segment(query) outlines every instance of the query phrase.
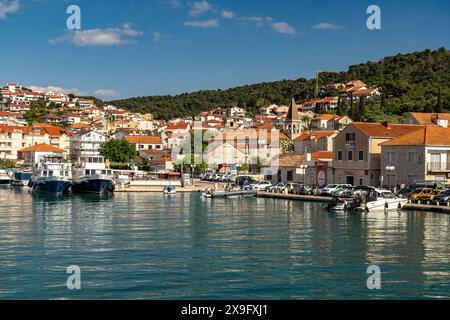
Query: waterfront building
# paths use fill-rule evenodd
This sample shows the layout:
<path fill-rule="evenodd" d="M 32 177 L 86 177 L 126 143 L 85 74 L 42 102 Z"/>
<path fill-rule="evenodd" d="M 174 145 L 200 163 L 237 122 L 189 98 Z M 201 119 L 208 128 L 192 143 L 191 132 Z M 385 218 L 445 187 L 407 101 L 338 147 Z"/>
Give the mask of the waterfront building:
<path fill-rule="evenodd" d="M 25 148 L 18 150 L 18 160 L 22 162 L 26 165 L 31 165 L 39 162 L 40 159 L 46 156 L 52 155 L 56 155 L 65 156 L 67 153 L 67 151 L 63 149 L 43 143 L 44 144 L 38 144 Z"/>
<path fill-rule="evenodd" d="M 145 136 L 138 135 L 134 136 L 125 136 L 123 139 L 131 144 L 138 152 L 141 150 L 162 150 L 163 148 L 163 143 L 160 137 L 154 136 Z"/>
<path fill-rule="evenodd" d="M 319 131 L 315 132 L 304 132 L 298 137 L 294 141 L 294 154 L 302 154 L 313 153 L 319 151 L 332 151 L 333 143 L 333 139 L 336 137 L 337 133 L 336 131 Z"/>
<path fill-rule="evenodd" d="M 381 153 L 381 143 L 386 142 L 392 139 L 412 132 L 421 127 L 416 125 L 396 124 L 387 123 L 352 123 L 336 136 L 333 143 L 333 171 L 334 183 L 345 183 L 355 185 L 380 186 L 381 168 L 381 163 L 380 159 Z"/>
<path fill-rule="evenodd" d="M 0 125 L 0 157 L 4 159 L 14 160 L 18 160 L 18 150 L 38 144 L 47 144 L 64 150 L 68 152 L 70 149 L 70 140 L 71 134 L 69 131 L 56 127 L 45 124 L 33 124 L 33 126 L 16 126 Z"/>
<path fill-rule="evenodd" d="M 99 151 L 100 146 L 107 141 L 107 137 L 104 135 L 92 129 L 82 129 L 77 132 L 72 136 L 71 141 L 71 159 L 77 161 L 88 156 L 100 156 Z"/>
<path fill-rule="evenodd" d="M 381 171 L 383 186 L 393 186 L 413 184 L 418 181 L 438 181 L 446 184 L 450 184 L 450 128 L 443 128 L 439 126 L 425 126 L 407 134 L 402 135 L 381 144 Z"/>

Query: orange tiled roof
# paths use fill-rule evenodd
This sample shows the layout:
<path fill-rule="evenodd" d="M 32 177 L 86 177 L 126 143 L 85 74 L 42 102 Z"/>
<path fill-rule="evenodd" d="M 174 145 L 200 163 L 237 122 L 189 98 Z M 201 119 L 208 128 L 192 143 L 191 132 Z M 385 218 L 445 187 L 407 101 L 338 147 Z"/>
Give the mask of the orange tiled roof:
<path fill-rule="evenodd" d="M 434 113 L 419 113 L 411 112 L 410 115 L 421 125 L 437 125 L 431 120 L 439 118 L 443 119 L 447 119 L 450 123 L 450 114 L 448 113 L 438 113 L 440 114 Z"/>
<path fill-rule="evenodd" d="M 322 138 L 325 137 L 329 137 L 334 135 L 337 134 L 335 131 L 318 131 L 314 132 L 309 132 L 311 133 L 306 132 L 302 133 L 302 134 L 294 140 L 299 141 L 304 141 L 309 139 L 313 140 L 317 140 Z"/>
<path fill-rule="evenodd" d="M 314 116 L 313 120 L 323 120 L 327 121 L 334 120 L 338 120 L 342 118 L 343 117 L 338 116 L 334 114 L 319 114 L 315 116 Z"/>
<path fill-rule="evenodd" d="M 66 151 L 60 148 L 45 144 L 39 144 L 19 150 L 18 152 L 23 152 L 21 153 L 30 152 L 47 152 L 62 153 L 66 153 Z"/>
<path fill-rule="evenodd" d="M 350 125 L 350 127 L 353 126 L 357 128 L 364 134 L 369 137 L 382 138 L 394 138 L 406 134 L 410 133 L 421 128 L 422 127 L 417 125 L 399 124 L 390 124 L 390 128 L 386 125 L 379 123 L 367 123 L 355 122 Z"/>
<path fill-rule="evenodd" d="M 424 145 L 429 146 L 450 146 L 450 128 L 445 128 L 437 126 L 419 126 L 419 129 L 404 135 L 395 138 L 389 141 L 385 142 L 380 145 L 385 146 L 405 146 L 409 145 L 414 146 Z"/>
<path fill-rule="evenodd" d="M 162 141 L 160 137 L 152 136 L 125 136 L 124 139 L 130 143 L 135 144 L 143 143 L 154 144 L 162 144 Z"/>
<path fill-rule="evenodd" d="M 304 164 L 306 159 L 305 155 L 291 154 L 283 154 L 279 156 L 279 166 L 282 167 L 298 167 L 303 164 Z"/>
<path fill-rule="evenodd" d="M 332 159 L 333 157 L 333 152 L 331 151 L 318 151 L 313 153 L 312 154 L 312 158 L 313 160 L 324 159 Z"/>

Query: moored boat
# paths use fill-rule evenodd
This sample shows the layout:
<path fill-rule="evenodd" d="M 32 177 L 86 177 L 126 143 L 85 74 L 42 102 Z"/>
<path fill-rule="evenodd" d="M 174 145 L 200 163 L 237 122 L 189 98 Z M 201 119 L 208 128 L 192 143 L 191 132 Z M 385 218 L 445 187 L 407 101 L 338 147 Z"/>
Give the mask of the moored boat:
<path fill-rule="evenodd" d="M 30 181 L 29 185 L 33 192 L 40 193 L 53 193 L 55 194 L 68 193 L 72 185 L 71 180 L 71 167 L 64 157 L 59 155 L 43 156 L 35 166 L 32 179 Z"/>
<path fill-rule="evenodd" d="M 0 170 L 0 185 L 10 185 L 12 181 L 12 179 L 10 175 L 7 170 L 1 169 Z"/>
<path fill-rule="evenodd" d="M 163 193 L 166 195 L 172 195 L 176 194 L 176 187 L 172 185 L 168 185 L 163 188 Z"/>
<path fill-rule="evenodd" d="M 257 195 L 257 191 L 255 190 L 246 190 L 226 191 L 214 191 L 209 188 L 203 192 L 202 195 L 203 198 L 230 198 L 249 197 L 253 197 Z"/>
<path fill-rule="evenodd" d="M 90 193 L 101 194 L 113 192 L 115 189 L 115 185 L 112 170 L 106 168 L 103 156 L 87 156 L 80 159 L 80 163 L 78 167 L 73 170 L 73 182 L 72 191 L 75 193 Z"/>
<path fill-rule="evenodd" d="M 22 171 L 20 172 L 15 172 L 14 175 L 13 181 L 11 182 L 11 186 L 14 187 L 22 187 L 27 186 L 29 182 L 32 178 L 33 174 L 31 171 Z"/>

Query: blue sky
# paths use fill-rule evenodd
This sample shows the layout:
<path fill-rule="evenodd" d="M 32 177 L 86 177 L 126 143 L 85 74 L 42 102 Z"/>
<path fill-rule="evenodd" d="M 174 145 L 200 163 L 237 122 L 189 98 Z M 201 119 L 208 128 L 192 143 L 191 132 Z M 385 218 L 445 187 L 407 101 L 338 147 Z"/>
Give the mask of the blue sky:
<path fill-rule="evenodd" d="M 125 97 L 162 94 L 174 94 L 202 89 L 226 88 L 265 81 L 313 77 L 314 70 L 346 70 L 349 65 L 382 58 L 387 55 L 443 47 L 450 48 L 450 0 L 404 1 L 379 0 L 346 2 L 330 0 L 281 0 L 277 1 L 259 0 L 119 0 L 115 1 L 105 0 L 0 0 L 0 36 L 2 50 L 0 64 L 0 82 L 20 82 L 29 86 L 54 87 L 58 90 L 98 96 L 106 100 Z M 382 15 L 382 29 L 370 31 L 366 26 L 366 8 L 372 4 L 379 5 Z M 81 30 L 75 32 L 66 30 L 67 7 L 74 4 L 81 8 Z"/>

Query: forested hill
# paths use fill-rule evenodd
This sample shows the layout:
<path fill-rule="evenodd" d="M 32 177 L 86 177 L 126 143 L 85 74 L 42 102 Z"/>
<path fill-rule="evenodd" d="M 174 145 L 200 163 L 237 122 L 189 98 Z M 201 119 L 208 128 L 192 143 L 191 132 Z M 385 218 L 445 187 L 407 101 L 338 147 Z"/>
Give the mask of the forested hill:
<path fill-rule="evenodd" d="M 435 51 L 429 50 L 387 57 L 377 62 L 369 62 L 349 67 L 349 70 L 337 73 L 321 73 L 319 85 L 322 85 L 359 79 L 372 86 L 380 87 L 385 94 L 384 109 L 376 111 L 376 104 L 372 109 L 371 117 L 376 117 L 380 115 L 391 116 L 400 116 L 409 111 L 419 111 L 432 112 L 439 108 L 443 111 L 450 109 L 450 53 L 445 47 Z M 173 96 L 158 96 L 138 97 L 109 102 L 112 104 L 136 112 L 149 112 L 154 114 L 156 118 L 165 119 L 182 116 L 188 116 L 219 107 L 241 106 L 253 113 L 260 107 L 271 103 L 280 104 L 288 104 L 293 96 L 299 103 L 314 97 L 315 80 L 302 78 L 297 80 L 287 80 L 249 85 L 223 90 L 205 90 Z"/>

